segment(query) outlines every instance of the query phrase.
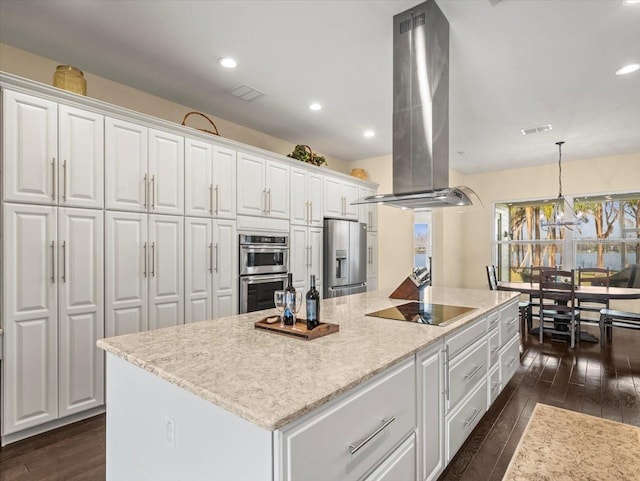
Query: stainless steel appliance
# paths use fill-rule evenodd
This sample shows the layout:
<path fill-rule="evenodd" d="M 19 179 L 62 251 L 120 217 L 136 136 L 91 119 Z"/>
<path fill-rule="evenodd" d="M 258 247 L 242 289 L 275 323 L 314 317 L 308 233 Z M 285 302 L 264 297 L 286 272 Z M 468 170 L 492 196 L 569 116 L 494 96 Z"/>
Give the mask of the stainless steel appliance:
<path fill-rule="evenodd" d="M 325 298 L 337 297 L 366 291 L 366 224 L 353 221 L 333 219 L 324 219 L 324 264 L 323 268 L 324 282 L 323 294 Z"/>
<path fill-rule="evenodd" d="M 240 234 L 239 239 L 240 276 L 239 283 L 239 312 L 243 313 L 256 311 L 274 307 L 273 293 L 277 290 L 282 290 L 286 287 L 289 262 L 289 240 L 286 234 L 273 235 L 255 234 Z"/>

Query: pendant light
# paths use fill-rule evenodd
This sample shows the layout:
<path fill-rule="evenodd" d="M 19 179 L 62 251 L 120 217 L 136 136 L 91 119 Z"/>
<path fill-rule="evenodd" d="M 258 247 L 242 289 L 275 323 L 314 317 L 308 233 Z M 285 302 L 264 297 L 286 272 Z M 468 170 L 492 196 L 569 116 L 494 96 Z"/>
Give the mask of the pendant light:
<path fill-rule="evenodd" d="M 571 206 L 564 197 L 562 191 L 562 167 L 561 163 L 562 157 L 562 145 L 566 142 L 560 141 L 555 143 L 558 145 L 559 155 L 558 165 L 559 171 L 559 191 L 558 196 L 553 203 L 553 207 L 551 215 L 548 220 L 544 214 L 541 215 L 540 227 L 547 231 L 554 228 L 567 228 L 571 230 L 587 220 L 580 211 L 577 215 Z"/>

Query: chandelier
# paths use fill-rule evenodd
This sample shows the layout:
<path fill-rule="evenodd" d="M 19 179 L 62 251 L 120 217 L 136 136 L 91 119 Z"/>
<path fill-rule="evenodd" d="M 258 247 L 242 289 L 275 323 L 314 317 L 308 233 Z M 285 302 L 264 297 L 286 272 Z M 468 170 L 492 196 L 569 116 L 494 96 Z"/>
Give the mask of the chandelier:
<path fill-rule="evenodd" d="M 562 167 L 561 163 L 562 157 L 562 145 L 566 142 L 560 141 L 555 143 L 558 145 L 559 155 L 558 165 L 559 171 L 559 190 L 558 197 L 553 201 L 551 214 L 548 220 L 544 213 L 541 215 L 540 224 L 541 228 L 547 231 L 554 228 L 558 229 L 563 227 L 571 230 L 575 227 L 587 221 L 581 212 L 576 213 L 563 195 L 562 190 Z"/>

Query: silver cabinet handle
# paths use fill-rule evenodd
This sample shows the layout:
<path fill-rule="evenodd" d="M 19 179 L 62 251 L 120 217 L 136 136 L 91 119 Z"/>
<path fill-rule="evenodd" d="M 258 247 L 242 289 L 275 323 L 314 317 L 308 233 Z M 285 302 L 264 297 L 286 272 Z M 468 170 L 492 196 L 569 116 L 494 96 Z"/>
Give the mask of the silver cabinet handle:
<path fill-rule="evenodd" d="M 218 272 L 218 243 L 216 243 L 214 247 L 215 247 L 215 269 L 214 267 L 215 272 Z"/>
<path fill-rule="evenodd" d="M 143 246 L 144 252 L 144 265 L 143 274 L 146 279 L 147 275 L 147 243 L 145 242 Z"/>
<path fill-rule="evenodd" d="M 308 261 L 307 266 L 310 267 L 311 267 L 311 246 L 308 246 L 307 249 L 307 257 Z"/>
<path fill-rule="evenodd" d="M 313 223 L 314 220 L 313 215 L 313 203 L 311 200 L 309 203 L 309 215 L 310 223 Z"/>
<path fill-rule="evenodd" d="M 52 283 L 55 283 L 55 241 L 52 241 L 51 244 L 51 279 Z"/>
<path fill-rule="evenodd" d="M 63 259 L 62 260 L 62 278 L 63 282 L 66 282 L 66 241 L 63 241 L 62 246 Z"/>
<path fill-rule="evenodd" d="M 211 242 L 209 245 L 209 252 L 210 256 L 209 263 L 209 272 L 213 273 L 213 245 Z"/>
<path fill-rule="evenodd" d="M 464 423 L 465 427 L 466 427 L 472 424 L 478 415 L 482 410 L 480 408 L 476 408 L 475 407 L 473 416 L 468 420 L 465 420 Z"/>
<path fill-rule="evenodd" d="M 369 209 L 368 214 L 369 225 L 370 231 L 373 227 L 372 225 L 373 223 L 372 221 L 373 217 L 372 213 Z"/>
<path fill-rule="evenodd" d="M 395 417 L 391 417 L 387 419 L 382 419 L 382 423 L 377 429 L 367 436 L 361 440 L 356 442 L 349 445 L 349 451 L 351 455 L 354 455 L 380 433 L 388 426 L 395 421 Z"/>
<path fill-rule="evenodd" d="M 511 325 L 515 322 L 516 322 L 518 318 L 516 318 L 518 317 L 514 318 L 510 321 L 509 320 L 508 324 Z"/>
<path fill-rule="evenodd" d="M 479 365 L 481 366 L 478 366 L 473 370 L 469 373 L 464 376 L 464 379 L 470 379 L 472 378 L 482 369 L 483 365 Z"/>
<path fill-rule="evenodd" d="M 67 165 L 66 160 L 67 159 L 63 160 L 63 200 L 66 201 L 67 185 Z"/>
<path fill-rule="evenodd" d="M 152 186 L 152 209 L 155 210 L 155 200 L 156 196 L 155 193 L 156 189 L 155 185 L 155 175 L 153 175 L 151 180 Z"/>
<path fill-rule="evenodd" d="M 151 276 L 154 277 L 155 277 L 155 243 L 154 241 L 151 245 L 151 262 L 152 260 L 151 269 Z"/>
<path fill-rule="evenodd" d="M 444 380 L 445 384 L 445 388 L 444 392 L 446 400 L 448 401 L 450 392 L 449 391 L 450 382 L 449 361 L 449 345 L 446 343 L 444 352 L 445 360 L 444 358 L 445 375 Z"/>
<path fill-rule="evenodd" d="M 210 184 L 209 191 L 210 208 L 209 211 L 212 215 L 213 213 L 213 184 Z"/>
<path fill-rule="evenodd" d="M 309 203 L 307 200 L 305 203 L 305 220 L 308 224 L 309 222 Z"/>
<path fill-rule="evenodd" d="M 499 351 L 500 349 L 499 345 L 498 347 L 495 348 L 490 351 L 493 353 L 495 353 Z"/>
<path fill-rule="evenodd" d="M 508 363 L 507 367 L 512 367 L 515 363 L 517 359 L 517 358 L 513 357 L 515 358 L 512 358 L 511 362 Z"/>
<path fill-rule="evenodd" d="M 312 268 L 313 266 L 313 253 L 312 246 L 309 246 L 309 267 Z"/>
<path fill-rule="evenodd" d="M 491 326 L 493 326 L 499 322 L 500 318 L 498 316 L 496 319 L 491 322 Z"/>
<path fill-rule="evenodd" d="M 268 213 L 271 214 L 272 201 L 271 194 L 271 189 L 269 189 L 267 190 L 268 200 Z"/>
<path fill-rule="evenodd" d="M 214 191 L 215 189 L 215 212 L 217 216 L 219 209 L 219 187 L 220 186 L 216 185 Z"/>
<path fill-rule="evenodd" d="M 147 189 L 147 174 L 145 174 L 143 179 L 144 187 L 144 207 L 146 210 L 147 206 L 147 196 L 148 198 Z"/>
<path fill-rule="evenodd" d="M 52 168 L 52 198 L 55 202 L 56 181 L 56 176 L 55 161 L 55 157 L 53 157 L 51 162 Z"/>
<path fill-rule="evenodd" d="M 262 211 L 266 216 L 267 210 L 266 205 L 267 207 L 266 194 L 266 189 L 263 189 L 262 196 L 262 204 L 263 206 Z"/>
<path fill-rule="evenodd" d="M 492 392 L 498 389 L 500 385 L 500 383 L 498 382 L 494 382 L 491 390 Z"/>

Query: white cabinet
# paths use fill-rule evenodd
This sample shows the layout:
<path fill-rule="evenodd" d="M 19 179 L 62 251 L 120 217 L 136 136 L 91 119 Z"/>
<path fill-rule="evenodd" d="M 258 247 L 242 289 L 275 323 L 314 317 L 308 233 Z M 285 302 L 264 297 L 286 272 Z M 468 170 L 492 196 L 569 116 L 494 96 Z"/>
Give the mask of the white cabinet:
<path fill-rule="evenodd" d="M 184 221 L 182 217 L 172 216 L 150 215 L 148 219 L 149 271 L 148 275 L 149 283 L 149 329 L 156 329 L 184 323 L 184 308 L 183 304 L 184 294 L 183 279 L 184 267 L 183 263 L 184 257 L 183 237 L 184 233 Z"/>
<path fill-rule="evenodd" d="M 104 264 L 103 253 L 103 212 L 98 210 L 60 208 L 58 215 L 59 270 L 58 275 L 59 297 L 59 345 L 58 349 L 59 387 L 59 416 L 64 416 L 80 412 L 104 404 L 104 352 L 96 347 L 96 341 L 104 337 L 103 268 Z"/>
<path fill-rule="evenodd" d="M 185 183 L 186 187 L 185 214 L 189 216 L 201 216 L 234 219 L 236 214 L 236 152 L 211 143 L 190 139 L 185 139 Z"/>
<path fill-rule="evenodd" d="M 289 219 L 289 166 L 244 153 L 238 153 L 237 162 L 237 214 Z"/>
<path fill-rule="evenodd" d="M 325 176 L 324 181 L 324 216 L 328 217 L 354 219 L 358 219 L 358 206 L 351 203 L 358 199 L 358 186 L 349 182 L 337 178 Z"/>
<path fill-rule="evenodd" d="M 417 372 L 418 420 L 419 481 L 431 481 L 436 480 L 445 467 L 444 446 L 444 357 L 442 341 L 418 353 L 416 358 Z"/>
<path fill-rule="evenodd" d="M 416 475 L 416 446 L 415 437 L 413 434 L 403 443 L 370 475 L 366 479 L 366 481 L 387 481 L 414 480 L 418 479 Z"/>
<path fill-rule="evenodd" d="M 290 235 L 289 239 L 290 243 L 290 267 L 289 271 L 293 274 L 293 286 L 304 294 L 310 287 L 310 276 L 315 274 L 316 280 L 316 289 L 321 293 L 323 284 L 322 273 L 322 255 L 323 231 L 321 228 L 307 227 L 292 225 L 290 229 Z"/>
<path fill-rule="evenodd" d="M 59 118 L 59 158 L 58 179 L 59 205 L 100 209 L 104 207 L 104 119 L 102 115 L 62 105 L 58 108 Z"/>
<path fill-rule="evenodd" d="M 106 212 L 106 274 L 105 278 L 106 306 L 106 337 L 170 326 L 183 323 L 184 315 L 183 260 L 183 242 L 184 230 L 182 217 L 149 215 L 123 212 Z"/>
<path fill-rule="evenodd" d="M 3 210 L 4 248 L 3 252 L 4 286 L 3 310 L 5 351 L 3 361 L 3 435 L 15 432 L 58 418 L 58 378 L 57 253 L 57 213 L 54 207 L 5 204 Z"/>
<path fill-rule="evenodd" d="M 377 231 L 378 219 L 378 205 L 375 203 L 368 204 L 359 204 L 359 222 L 366 223 L 368 231 Z M 376 194 L 376 190 L 366 187 L 358 186 L 358 198 L 368 197 Z"/>
<path fill-rule="evenodd" d="M 156 130 L 150 129 L 148 133 L 149 144 L 148 175 L 150 182 L 150 207 L 149 212 L 160 214 L 167 214 L 180 215 L 184 214 L 184 137 Z"/>
<path fill-rule="evenodd" d="M 378 264 L 378 237 L 376 232 L 367 232 L 367 237 L 367 291 L 373 291 L 377 290 L 378 278 L 378 274 L 377 270 Z"/>
<path fill-rule="evenodd" d="M 193 322 L 236 314 L 238 303 L 237 298 L 238 280 L 237 239 L 235 222 L 226 220 L 214 220 L 199 218 L 186 218 L 185 223 L 185 322 Z"/>
<path fill-rule="evenodd" d="M 291 198 L 291 203 L 290 210 L 291 214 L 290 223 L 296 225 L 305 225 L 322 226 L 323 218 L 322 191 L 322 183 L 323 177 L 319 174 L 308 171 L 304 169 L 291 168 L 290 182 Z"/>
<path fill-rule="evenodd" d="M 2 139 L 4 184 L 3 189 L 3 199 L 9 201 L 48 204 L 55 204 L 57 200 L 56 178 L 58 141 L 57 122 L 57 103 L 19 93 L 3 90 L 3 135 Z"/>

